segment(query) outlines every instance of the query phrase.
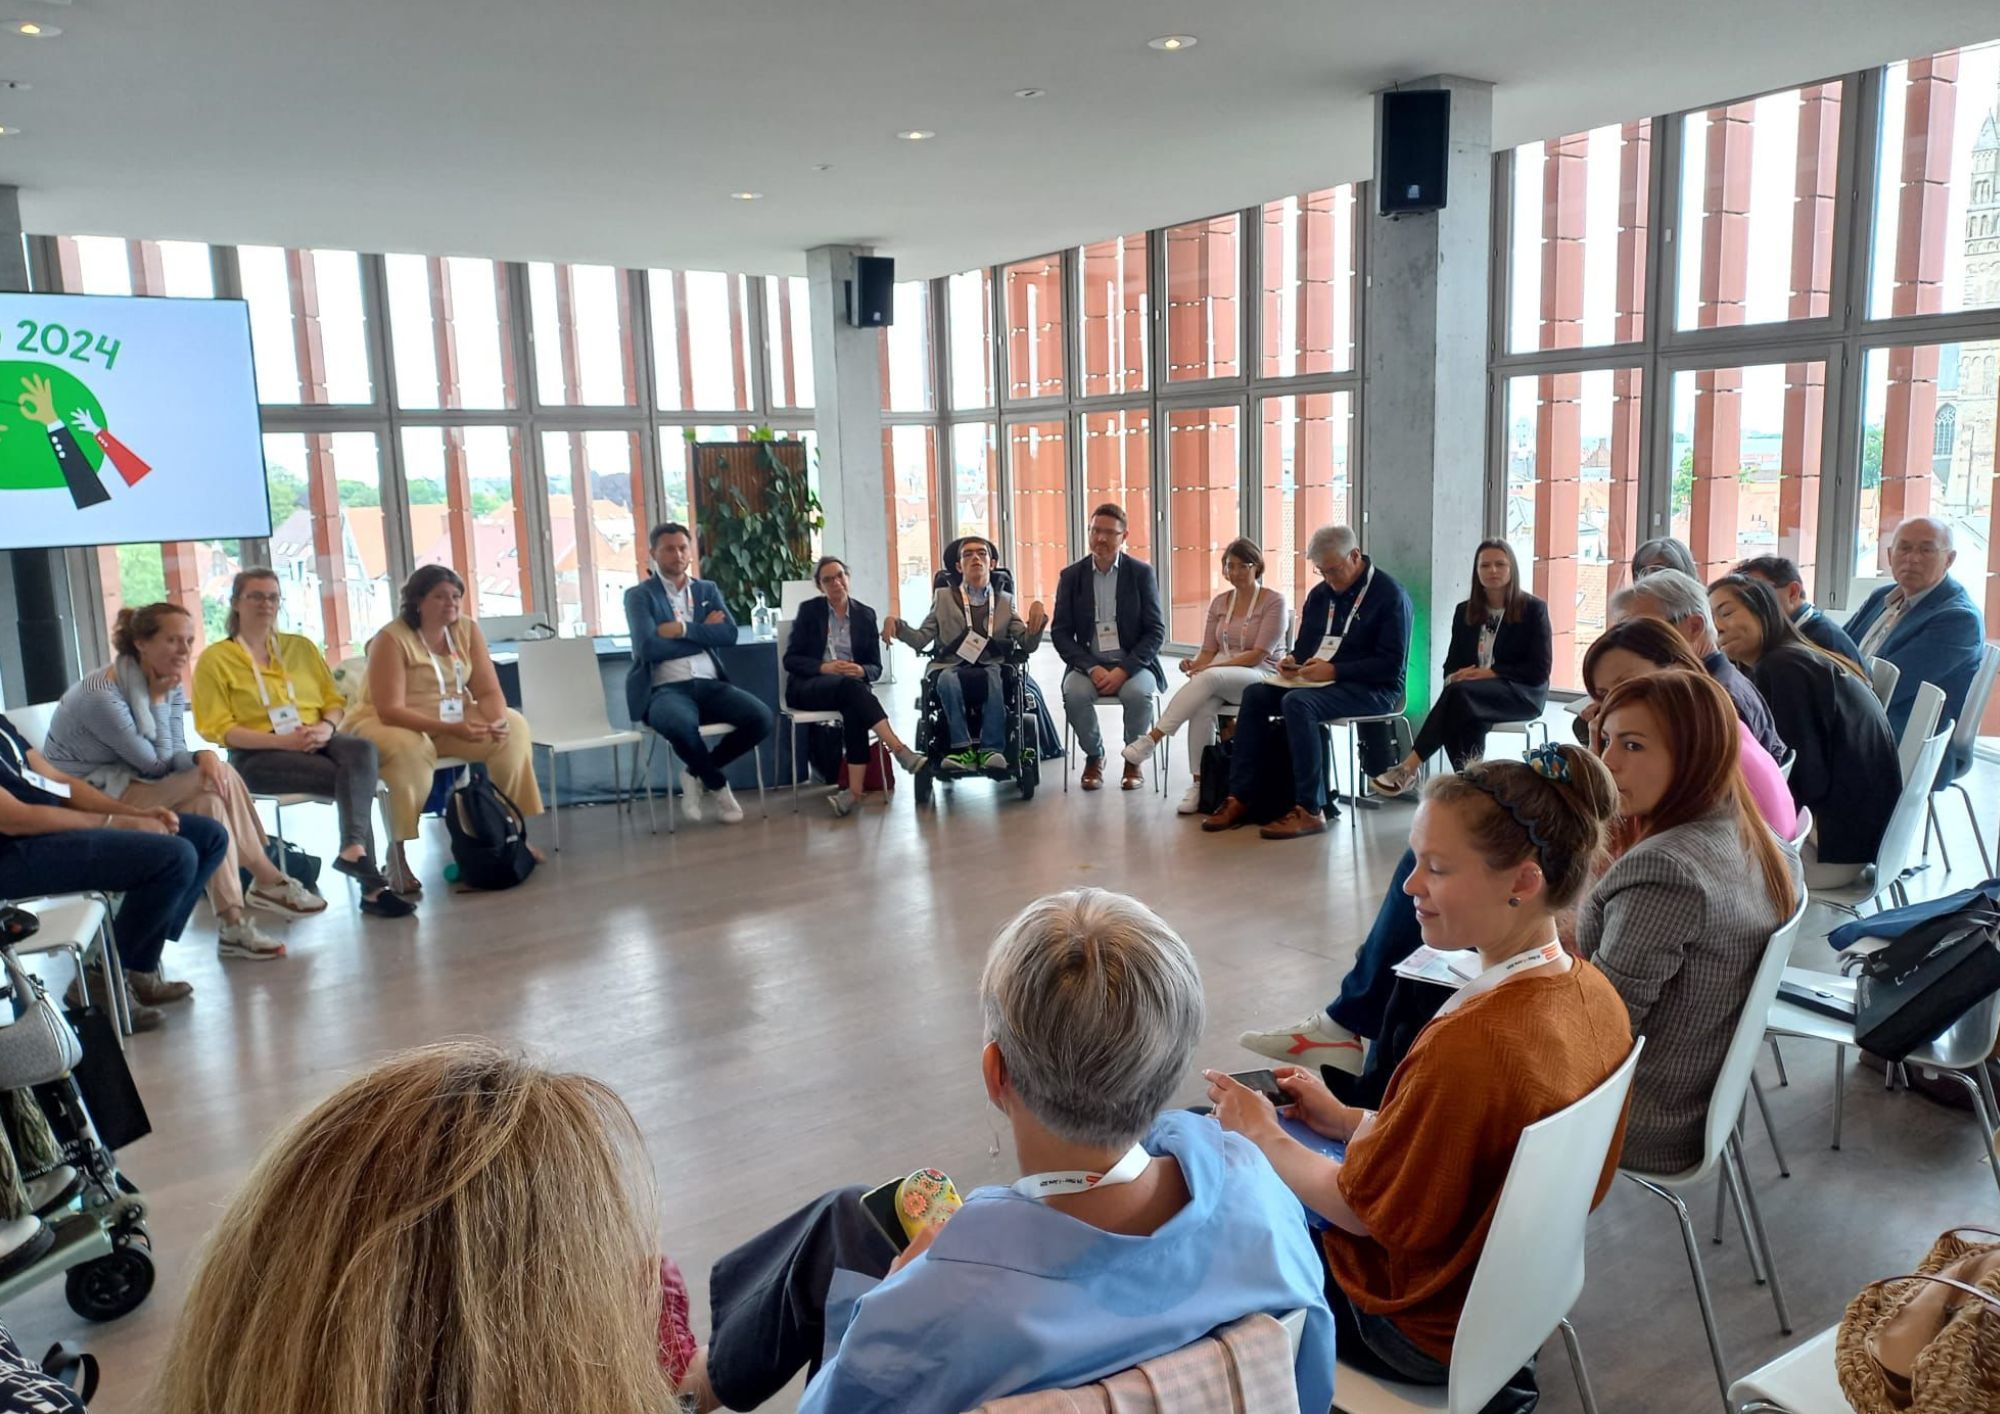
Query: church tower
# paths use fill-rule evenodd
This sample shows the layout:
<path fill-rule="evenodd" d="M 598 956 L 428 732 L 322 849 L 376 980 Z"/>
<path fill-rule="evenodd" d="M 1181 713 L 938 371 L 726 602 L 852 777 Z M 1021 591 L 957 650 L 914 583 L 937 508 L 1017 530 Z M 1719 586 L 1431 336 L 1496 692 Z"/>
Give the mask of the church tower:
<path fill-rule="evenodd" d="M 1948 504 L 1966 498 L 1976 476 L 1995 476 L 1996 401 L 2000 394 L 2000 341 L 1964 344 L 1959 351 L 1956 386 L 1947 391 L 1941 387 L 1934 434 L 1934 464 L 1944 483 L 1939 489 Z M 2000 305 L 2000 84 L 1984 116 L 1970 154 L 1968 200 L 1963 237 L 1963 308 L 1972 309 Z"/>

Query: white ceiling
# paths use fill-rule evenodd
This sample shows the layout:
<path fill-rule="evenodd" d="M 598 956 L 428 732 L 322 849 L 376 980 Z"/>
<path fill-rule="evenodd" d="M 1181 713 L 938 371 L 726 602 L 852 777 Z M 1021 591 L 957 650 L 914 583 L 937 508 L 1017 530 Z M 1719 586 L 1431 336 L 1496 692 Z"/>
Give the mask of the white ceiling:
<path fill-rule="evenodd" d="M 0 38 L 0 79 L 28 80 L 30 91 L 0 94 L 0 123 L 26 132 L 0 141 L 0 181 L 17 182 L 28 230 L 774 272 L 801 271 L 807 246 L 862 241 L 898 258 L 903 277 L 936 275 L 1367 176 L 1371 161 L 1371 90 L 1437 71 L 1493 80 L 1499 146 L 1707 103 L 2000 35 L 2000 7 L 1983 0 L 1226 0 L 310 0 L 14 0 L 0 12 L 62 25 L 59 39 Z M 1174 31 L 1199 36 L 1196 49 L 1162 55 L 1144 41 Z M 901 128 L 936 129 L 930 143 L 898 142 Z"/>

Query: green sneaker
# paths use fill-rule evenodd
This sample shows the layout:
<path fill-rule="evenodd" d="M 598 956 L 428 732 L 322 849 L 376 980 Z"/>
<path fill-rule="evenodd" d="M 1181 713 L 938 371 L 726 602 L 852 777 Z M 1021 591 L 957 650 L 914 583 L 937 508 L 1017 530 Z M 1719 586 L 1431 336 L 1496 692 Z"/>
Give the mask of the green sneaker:
<path fill-rule="evenodd" d="M 972 748 L 964 751 L 952 753 L 945 758 L 946 774 L 956 775 L 972 773 L 978 773 L 981 769 L 980 753 Z"/>

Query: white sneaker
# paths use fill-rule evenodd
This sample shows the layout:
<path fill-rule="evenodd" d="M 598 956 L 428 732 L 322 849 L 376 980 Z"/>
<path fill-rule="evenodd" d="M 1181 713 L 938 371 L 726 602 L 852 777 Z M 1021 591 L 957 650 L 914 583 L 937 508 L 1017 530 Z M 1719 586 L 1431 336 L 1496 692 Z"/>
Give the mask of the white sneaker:
<path fill-rule="evenodd" d="M 1399 765 L 1380 775 L 1373 777 L 1370 783 L 1376 792 L 1387 797 L 1396 797 L 1406 793 L 1416 781 L 1419 774 L 1417 770 Z"/>
<path fill-rule="evenodd" d="M 682 808 L 688 819 L 699 823 L 703 818 L 702 800 L 705 788 L 699 779 L 690 772 L 684 770 L 681 774 L 680 780 L 683 792 Z"/>
<path fill-rule="evenodd" d="M 324 911 L 328 905 L 326 900 L 305 888 L 298 880 L 285 875 L 278 885 L 253 884 L 245 893 L 245 901 L 249 905 L 293 917 L 305 917 Z"/>
<path fill-rule="evenodd" d="M 744 813 L 731 788 L 727 784 L 711 793 L 717 809 L 718 820 L 725 824 L 737 824 L 743 821 Z"/>
<path fill-rule="evenodd" d="M 1356 1076 L 1361 1073 L 1367 1050 L 1367 1042 L 1334 1021 L 1322 1010 L 1293 1026 L 1271 1031 L 1241 1033 L 1238 1044 L 1261 1055 L 1309 1068 L 1326 1064 Z"/>
<path fill-rule="evenodd" d="M 1199 802 L 1201 791 L 1200 782 L 1197 778 L 1188 788 L 1180 800 L 1176 812 L 1181 815 L 1191 815 L 1200 813 Z"/>
<path fill-rule="evenodd" d="M 234 923 L 221 923 L 218 929 L 218 953 L 221 957 L 266 960 L 284 957 L 286 949 L 283 943 L 262 932 L 247 914 Z"/>
<path fill-rule="evenodd" d="M 849 790 L 840 789 L 826 799 L 834 816 L 844 818 L 855 808 L 856 800 Z"/>
<path fill-rule="evenodd" d="M 1142 764 L 1150 758 L 1159 744 L 1148 731 L 1124 746 L 1121 752 L 1123 759 L 1135 765 Z M 1180 813 L 1191 813 L 1184 811 Z"/>

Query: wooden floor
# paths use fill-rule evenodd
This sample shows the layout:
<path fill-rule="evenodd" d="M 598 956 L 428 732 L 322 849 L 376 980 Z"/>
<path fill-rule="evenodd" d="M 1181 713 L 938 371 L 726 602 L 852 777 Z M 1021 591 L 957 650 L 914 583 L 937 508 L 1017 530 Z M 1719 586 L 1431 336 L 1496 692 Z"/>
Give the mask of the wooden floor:
<path fill-rule="evenodd" d="M 447 894 L 437 837 L 417 859 L 431 890 L 414 922 L 362 921 L 337 877 L 328 915 L 290 927 L 291 956 L 275 963 L 217 962 L 206 924 L 169 954 L 168 967 L 198 987 L 161 1032 L 133 1038 L 131 1055 L 157 1131 L 121 1156 L 151 1202 L 161 1283 L 140 1313 L 96 1328 L 70 1314 L 56 1281 L 0 1313 L 28 1350 L 80 1338 L 104 1361 L 104 1414 L 141 1412 L 200 1244 L 253 1156 L 281 1124 L 386 1051 L 448 1035 L 487 1034 L 610 1081 L 636 1113 L 657 1167 L 664 1243 L 685 1267 L 705 1327 L 707 1265 L 727 1247 L 823 1187 L 941 1165 L 965 1188 L 1014 1176 L 987 1153 L 994 1134 L 978 1078 L 977 972 L 996 925 L 1038 894 L 1085 884 L 1127 891 L 1153 904 L 1194 946 L 1208 987 L 1209 1023 L 1201 1064 L 1245 1066 L 1233 1037 L 1248 1024 L 1293 1020 L 1324 1000 L 1345 968 L 1405 840 L 1410 809 L 1394 805 L 1314 840 L 1267 844 L 1248 831 L 1208 838 L 1156 793 L 1063 795 L 1059 776 L 1030 804 L 982 782 L 960 786 L 920 818 L 906 788 L 890 809 L 839 822 L 810 794 L 799 817 L 784 794 L 740 828 L 687 824 L 671 839 L 602 806 L 565 814 L 565 849 L 524 888 L 500 896 Z M 1752 1120 L 1748 1149 L 1801 1339 L 1833 1322 L 1865 1280 L 1908 1269 L 1942 1228 L 2000 1220 L 2000 1203 L 1971 1117 L 1907 1094 L 1886 1095 L 1872 1073 L 1849 1073 L 1846 1149 L 1829 1151 L 1832 1056 L 1801 1042 L 1789 1048 L 1791 1086 L 1778 1089 L 1768 1057 L 1761 1066 L 1794 1173 L 1780 1180 L 1761 1127 Z M 1592 1222 L 1589 1283 L 1574 1314 L 1604 1410 L 1712 1411 L 1718 1403 L 1675 1223 L 1665 1204 L 1622 1182 Z M 1734 1235 L 1705 1251 L 1733 1374 L 1748 1370 L 1788 1345 Z M 1559 1342 L 1542 1359 L 1545 1411 L 1579 1407 Z M 1960 887 L 1978 874 L 1960 810 L 1950 823 Z M 331 811 L 296 812 L 307 845 L 324 850 Z M 1991 822 L 1997 772 L 1981 765 L 1973 793 Z M 1820 921 L 1799 960 L 1825 964 Z M 1705 1232 L 1713 1203 L 1693 1205 Z"/>

